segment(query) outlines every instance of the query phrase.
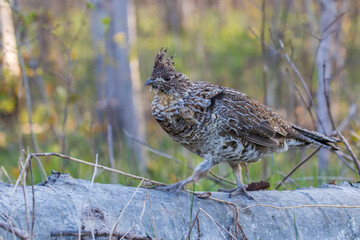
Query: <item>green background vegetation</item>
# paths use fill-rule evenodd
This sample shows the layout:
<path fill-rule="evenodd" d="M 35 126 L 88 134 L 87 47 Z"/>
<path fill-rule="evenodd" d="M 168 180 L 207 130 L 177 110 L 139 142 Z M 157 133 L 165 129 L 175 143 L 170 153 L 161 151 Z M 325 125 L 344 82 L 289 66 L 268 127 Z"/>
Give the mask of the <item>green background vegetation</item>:
<path fill-rule="evenodd" d="M 151 75 L 155 55 L 162 46 L 169 47 L 170 55 L 175 54 L 176 68 L 187 75 L 194 81 L 206 81 L 234 88 L 271 107 L 287 119 L 303 127 L 314 130 L 309 114 L 297 94 L 295 85 L 304 93 L 303 89 L 291 66 L 285 60 L 267 52 L 263 55 L 261 43 L 249 30 L 249 26 L 260 37 L 262 29 L 262 18 L 265 17 L 264 42 L 275 49 L 279 48 L 279 38 L 284 42 L 285 49 L 304 78 L 315 97 L 317 81 L 315 62 L 316 48 L 320 42 L 314 36 L 320 37 L 318 24 L 321 7 L 313 0 L 309 6 L 314 13 L 315 21 L 310 23 L 304 1 L 266 1 L 265 14 L 261 9 L 261 1 L 195 1 L 190 16 L 182 16 L 179 8 L 172 9 L 163 1 L 135 0 L 137 38 L 136 49 L 130 49 L 130 58 L 138 56 L 142 83 Z M 61 152 L 59 137 L 54 133 L 63 133 L 66 138 L 66 149 L 64 154 L 95 163 L 95 155 L 99 153 L 99 164 L 109 166 L 109 158 L 106 127 L 97 116 L 97 88 L 94 67 L 95 54 L 93 50 L 90 15 L 94 4 L 86 1 L 33 1 L 21 1 L 14 15 L 15 28 L 22 43 L 21 54 L 24 60 L 31 91 L 34 128 L 41 152 Z M 350 105 L 359 103 L 360 77 L 359 1 L 352 1 L 344 7 L 346 1 L 338 1 L 339 13 L 346 12 L 338 21 L 340 25 L 339 36 L 341 45 L 338 50 L 345 64 L 340 68 L 334 67 L 330 86 L 332 112 L 337 125 L 348 116 Z M 24 157 L 22 149 L 34 151 L 29 129 L 25 98 L 21 79 L 11 79 L 6 72 L 2 71 L 0 81 L 0 163 L 14 181 L 18 175 L 18 159 Z M 117 134 L 114 144 L 116 168 L 125 171 L 167 183 L 171 183 L 185 178 L 193 172 L 182 165 L 148 151 L 146 171 L 140 173 L 132 152 L 125 146 L 125 137 Z M 313 149 L 293 149 L 286 153 L 273 155 L 249 166 L 251 181 L 268 180 L 272 188 L 298 163 L 310 153 Z M 146 111 L 146 143 L 155 149 L 171 155 L 187 164 L 194 166 L 203 160 L 172 141 L 153 120 L 149 108 L 154 94 L 143 88 L 144 98 L 142 102 Z M 333 180 L 334 176 L 355 181 L 358 177 L 332 153 L 327 169 L 320 170 L 315 156 L 292 176 L 298 186 L 314 186 Z M 75 178 L 92 179 L 93 168 L 52 157 L 40 158 L 48 175 L 53 170 L 70 173 Z M 356 112 L 343 131 L 358 156 L 360 143 L 359 116 Z M 214 191 L 222 186 L 204 178 L 195 189 Z M 214 167 L 214 172 L 229 179 L 235 179 L 227 165 Z M 110 182 L 110 173 L 101 170 L 95 181 L 100 182 Z M 44 180 L 37 163 L 33 162 L 35 183 Z M 135 187 L 138 182 L 120 175 L 117 182 Z M 63 131 L 62 125 L 67 98 L 68 102 L 68 120 Z M 70 74 L 73 80 L 69 92 L 66 85 Z M 112 19 L 104 18 L 102 22 L 105 29 Z M 178 21 L 170 23 L 174 14 L 178 14 Z M 287 190 L 297 186 L 287 182 Z M 266 85 L 264 79 L 264 65 L 266 65 Z M 2 172 L 1 181 L 8 181 Z"/>

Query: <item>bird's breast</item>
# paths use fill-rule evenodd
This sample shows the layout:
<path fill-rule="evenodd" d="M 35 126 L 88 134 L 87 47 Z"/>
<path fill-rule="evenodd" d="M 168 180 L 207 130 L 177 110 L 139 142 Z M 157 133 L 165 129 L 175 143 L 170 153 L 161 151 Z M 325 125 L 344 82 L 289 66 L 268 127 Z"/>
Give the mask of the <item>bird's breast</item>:
<path fill-rule="evenodd" d="M 182 98 L 156 94 L 152 104 L 152 114 L 158 123 L 170 136 L 174 140 L 190 150 L 200 155 L 199 153 L 194 150 L 196 146 L 203 143 L 206 136 L 207 129 L 206 122 L 209 122 L 203 108 L 192 105 Z"/>

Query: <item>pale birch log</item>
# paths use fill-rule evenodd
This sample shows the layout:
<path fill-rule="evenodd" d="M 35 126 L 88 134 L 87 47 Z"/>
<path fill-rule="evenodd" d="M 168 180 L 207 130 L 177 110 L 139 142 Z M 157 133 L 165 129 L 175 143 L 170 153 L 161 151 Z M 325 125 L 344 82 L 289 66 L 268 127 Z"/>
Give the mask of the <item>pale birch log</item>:
<path fill-rule="evenodd" d="M 234 221 L 234 213 L 229 205 L 210 199 L 202 199 L 195 197 L 192 204 L 191 194 L 187 193 L 176 194 L 157 190 L 149 190 L 142 188 L 127 187 L 117 184 L 101 184 L 79 179 L 74 179 L 67 175 L 54 173 L 45 184 L 35 186 L 35 218 L 34 229 L 35 239 L 80 239 L 75 235 L 81 232 L 85 239 L 92 239 L 91 234 L 92 229 L 94 236 L 103 234 L 103 239 L 121 217 L 115 232 L 118 237 L 128 233 L 124 238 L 141 239 L 185 239 L 196 214 L 200 208 L 204 211 L 199 214 L 191 233 L 191 239 L 220 239 L 231 239 L 227 231 L 234 235 L 232 228 Z M 233 203 L 239 208 L 239 223 L 248 239 L 360 239 L 360 184 L 351 185 L 347 183 L 343 183 L 337 186 L 331 185 L 324 185 L 319 188 L 307 188 L 291 191 L 267 191 L 249 192 L 256 200 L 252 201 L 242 196 L 237 196 L 230 199 L 226 193 L 212 193 L 212 197 Z M 12 185 L 0 183 L 0 223 L 4 223 L 6 218 L 10 219 L 16 230 L 27 230 L 24 196 L 21 186 L 17 187 L 12 196 L 8 194 L 14 189 Z M 289 207 L 309 205 L 359 206 L 356 208 L 322 207 L 310 207 L 279 209 L 263 206 L 250 206 L 255 204 L 266 204 L 281 207 Z M 32 208 L 32 187 L 27 185 L 26 190 L 29 225 L 31 230 Z M 13 234 L 0 228 L 0 235 L 5 239 L 13 239 Z M 241 234 L 235 236 L 240 239 Z"/>

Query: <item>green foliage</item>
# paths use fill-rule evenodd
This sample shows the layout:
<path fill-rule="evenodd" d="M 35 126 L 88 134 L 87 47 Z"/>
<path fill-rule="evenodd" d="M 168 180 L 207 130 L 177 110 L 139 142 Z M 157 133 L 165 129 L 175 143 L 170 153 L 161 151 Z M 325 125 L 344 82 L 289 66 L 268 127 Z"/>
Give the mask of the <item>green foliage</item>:
<path fill-rule="evenodd" d="M 228 0 L 218 6 L 210 1 L 193 4 L 194 12 L 183 19 L 179 17 L 176 22 L 168 20 L 170 16 L 181 15 L 178 9 L 167 9 L 164 4 L 142 1 L 135 1 L 137 40 L 130 52 L 129 60 L 139 56 L 140 77 L 144 82 L 151 73 L 156 52 L 162 47 L 169 47 L 169 54 L 175 54 L 176 68 L 194 80 L 208 81 L 237 89 L 260 101 L 264 101 L 264 86 L 263 73 L 265 68 L 268 84 L 268 104 L 290 120 L 301 126 L 312 128 L 310 117 L 295 91 L 295 85 L 302 91 L 301 85 L 289 65 L 268 50 L 264 61 L 261 44 L 249 31 L 249 26 L 260 36 L 261 12 L 254 4 L 245 2 L 236 4 Z M 94 49 L 102 48 L 93 43 L 90 18 L 95 8 L 94 4 L 89 2 L 62 4 L 58 3 L 47 4 L 40 8 L 24 2 L 20 11 L 14 17 L 16 26 L 20 29 L 21 54 L 23 58 L 31 89 L 34 129 L 42 152 L 62 152 L 60 136 L 65 135 L 65 154 L 95 163 L 95 155 L 99 153 L 99 164 L 109 165 L 109 155 L 106 124 L 99 119 L 106 119 L 106 113 L 99 111 L 98 86 L 104 84 L 104 79 L 96 79 L 94 61 L 97 56 Z M 176 162 L 149 152 L 146 172 L 139 172 L 134 156 L 118 128 L 115 132 L 114 145 L 116 168 L 167 183 L 173 183 L 189 176 L 192 172 L 185 165 L 195 166 L 203 160 L 184 149 L 167 136 L 150 116 L 149 111 L 152 94 L 144 88 L 144 108 L 147 113 L 147 143 L 154 148 L 171 155 L 185 163 L 180 165 Z M 283 4 L 277 9 L 270 2 L 266 14 L 265 43 L 277 49 L 278 39 L 282 39 L 286 49 L 314 94 L 316 87 L 316 72 L 313 68 L 316 43 L 311 35 L 316 33 L 310 32 L 308 18 L 300 2 L 293 2 L 290 7 Z M 14 179 L 18 176 L 17 158 L 22 154 L 18 149 L 30 146 L 30 152 L 34 151 L 30 133 L 24 91 L 19 78 L 11 79 L 5 71 L 1 71 L 0 91 L 0 162 Z M 346 117 L 350 103 L 358 103 L 359 82 L 360 70 L 357 63 L 360 50 L 356 33 L 360 18 L 349 14 L 344 16 L 342 25 L 349 31 L 343 31 L 344 47 L 340 52 L 346 52 L 345 65 L 335 70 L 331 86 L 333 113 L 337 124 Z M 310 150 L 300 149 L 281 154 L 275 154 L 249 166 L 251 181 L 268 180 L 272 190 L 292 168 L 309 154 Z M 73 177 L 92 179 L 93 168 L 57 158 L 41 158 L 48 175 L 53 170 L 70 172 Z M 317 180 L 319 170 L 315 157 L 290 176 L 299 186 L 316 186 L 322 182 Z M 333 155 L 329 161 L 328 176 L 341 176 L 353 179 L 358 178 L 340 163 Z M 353 137 L 349 140 L 358 155 L 360 144 L 360 127 L 356 116 L 347 127 L 345 133 Z M 197 190 L 216 191 L 220 186 L 205 178 L 196 186 Z M 236 181 L 228 166 L 217 166 L 212 171 L 231 180 Z M 100 171 L 96 178 L 96 182 L 110 182 L 111 177 L 108 172 Z M 140 182 L 119 175 L 118 183 L 135 186 Z M 42 172 L 33 161 L 35 183 L 43 180 Z M 108 32 L 112 19 L 108 16 L 100 19 L 104 30 Z M 111 40 L 124 44 L 125 36 L 121 33 Z M 104 62 L 112 63 L 105 49 L 100 49 L 105 53 Z M 293 184 L 287 183 L 281 189 L 295 189 Z M 63 130 L 65 111 L 67 111 L 67 122 Z M 268 161 L 267 169 L 263 169 L 263 161 Z M 260 179 L 263 174 L 268 179 Z M 100 69 L 104 74 L 106 69 Z"/>
<path fill-rule="evenodd" d="M 107 32 L 108 32 L 111 21 L 111 18 L 110 17 L 106 17 L 101 19 L 101 23 L 102 23 L 104 27 L 104 31 Z"/>

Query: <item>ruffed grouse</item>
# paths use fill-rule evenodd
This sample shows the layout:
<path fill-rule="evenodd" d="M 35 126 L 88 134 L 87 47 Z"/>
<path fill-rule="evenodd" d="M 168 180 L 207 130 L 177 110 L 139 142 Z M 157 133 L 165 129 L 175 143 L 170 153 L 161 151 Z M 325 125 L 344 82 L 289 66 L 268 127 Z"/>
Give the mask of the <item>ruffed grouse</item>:
<path fill-rule="evenodd" d="M 334 144 L 337 140 L 320 133 L 303 129 L 285 120 L 274 112 L 268 107 L 257 102 L 241 92 L 232 89 L 201 81 L 191 82 L 187 76 L 175 70 L 172 57 L 165 59 L 166 50 L 161 49 L 155 59 L 155 65 L 151 76 L 144 85 L 149 85 L 156 94 L 151 105 L 152 114 L 160 126 L 168 133 L 171 138 L 186 148 L 205 159 L 195 169 L 194 173 L 187 179 L 171 185 L 157 188 L 165 190 L 174 190 L 178 192 L 187 184 L 197 181 L 205 176 L 213 166 L 221 162 L 227 162 L 236 174 L 237 188 L 231 191 L 231 195 L 244 194 L 249 197 L 245 190 L 241 173 L 241 165 L 257 161 L 264 156 L 276 152 L 286 152 L 290 146 L 305 146 L 311 144 L 319 145 L 334 150 L 338 149 Z"/>

